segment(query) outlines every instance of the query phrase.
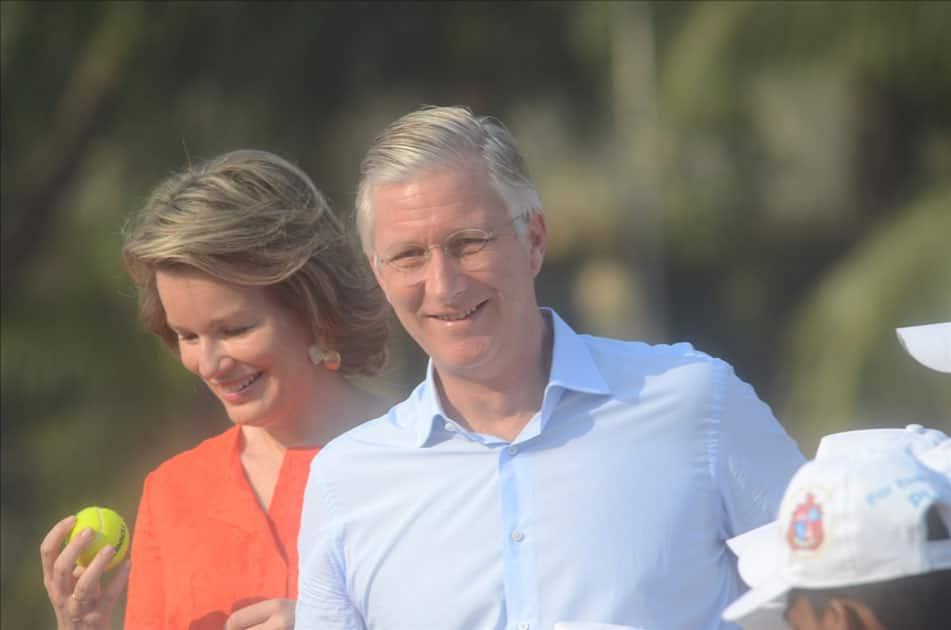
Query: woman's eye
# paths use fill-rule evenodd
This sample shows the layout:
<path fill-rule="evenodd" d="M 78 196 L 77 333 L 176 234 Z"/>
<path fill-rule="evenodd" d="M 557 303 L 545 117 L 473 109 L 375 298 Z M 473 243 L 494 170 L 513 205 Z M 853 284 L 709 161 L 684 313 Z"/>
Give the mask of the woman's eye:
<path fill-rule="evenodd" d="M 179 342 L 186 343 L 192 342 L 196 340 L 197 336 L 191 333 L 177 332 L 176 335 Z"/>
<path fill-rule="evenodd" d="M 224 336 L 229 337 L 239 336 L 251 330 L 252 326 L 241 326 L 239 327 L 223 329 Z"/>

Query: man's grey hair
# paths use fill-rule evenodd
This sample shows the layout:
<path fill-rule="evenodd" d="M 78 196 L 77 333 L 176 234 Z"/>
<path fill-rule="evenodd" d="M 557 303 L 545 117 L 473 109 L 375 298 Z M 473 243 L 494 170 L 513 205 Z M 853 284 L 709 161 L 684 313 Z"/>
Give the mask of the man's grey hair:
<path fill-rule="evenodd" d="M 490 117 L 474 115 L 468 108 L 427 106 L 405 115 L 386 128 L 375 140 L 361 164 L 361 175 L 356 198 L 356 218 L 357 228 L 364 250 L 370 252 L 374 212 L 371 201 L 371 189 L 378 184 L 407 181 L 427 170 L 438 167 L 465 167 L 475 159 L 486 167 L 492 186 L 502 199 L 512 218 L 542 211 L 539 196 L 529 177 L 525 163 L 511 134 L 500 121 Z M 517 234 L 523 239 L 526 232 L 523 221 L 515 225 Z"/>

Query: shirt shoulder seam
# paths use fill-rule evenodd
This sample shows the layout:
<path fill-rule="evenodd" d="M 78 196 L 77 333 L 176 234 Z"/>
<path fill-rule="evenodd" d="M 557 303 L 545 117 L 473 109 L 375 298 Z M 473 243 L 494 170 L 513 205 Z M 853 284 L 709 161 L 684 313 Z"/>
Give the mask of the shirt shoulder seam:
<path fill-rule="evenodd" d="M 707 418 L 706 437 L 707 462 L 712 491 L 710 495 L 713 503 L 712 507 L 718 523 L 722 521 L 723 509 L 722 503 L 719 499 L 720 477 L 720 460 L 722 456 L 722 418 L 724 406 L 724 394 L 726 387 L 727 369 L 724 361 L 705 355 L 710 362 L 712 371 L 711 388 L 710 412 Z"/>

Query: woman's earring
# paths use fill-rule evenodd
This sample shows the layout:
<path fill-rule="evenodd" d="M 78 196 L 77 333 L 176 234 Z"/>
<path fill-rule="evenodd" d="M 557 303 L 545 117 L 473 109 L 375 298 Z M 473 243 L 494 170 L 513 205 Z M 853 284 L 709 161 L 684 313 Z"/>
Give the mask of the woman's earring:
<path fill-rule="evenodd" d="M 342 361 L 340 353 L 332 350 L 324 352 L 320 350 L 317 345 L 312 345 L 308 347 L 308 354 L 312 363 L 316 365 L 323 363 L 328 370 L 335 371 L 339 370 Z"/>
<path fill-rule="evenodd" d="M 340 353 L 332 350 L 323 353 L 323 361 L 325 366 L 328 370 L 335 371 L 339 370 L 342 361 Z"/>

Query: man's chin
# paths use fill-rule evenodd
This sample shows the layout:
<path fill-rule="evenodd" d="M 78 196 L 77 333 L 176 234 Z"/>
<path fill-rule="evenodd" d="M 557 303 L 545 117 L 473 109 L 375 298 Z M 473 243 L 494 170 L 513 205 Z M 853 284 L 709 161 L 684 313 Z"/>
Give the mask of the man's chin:
<path fill-rule="evenodd" d="M 434 365 L 439 373 L 447 375 L 452 375 L 469 378 L 478 378 L 482 372 L 485 372 L 488 364 L 486 353 L 484 352 L 466 352 L 460 353 L 444 354 L 437 359 L 434 356 Z"/>

